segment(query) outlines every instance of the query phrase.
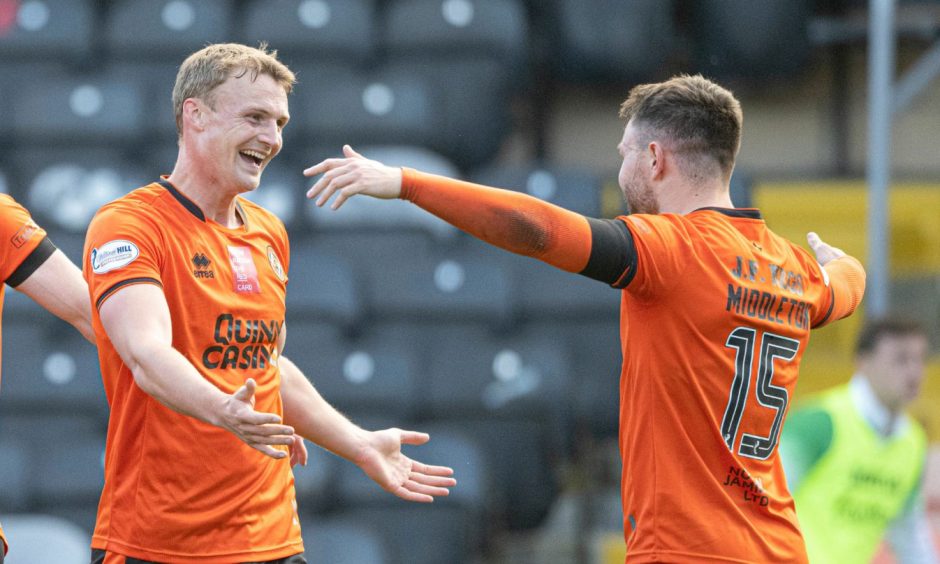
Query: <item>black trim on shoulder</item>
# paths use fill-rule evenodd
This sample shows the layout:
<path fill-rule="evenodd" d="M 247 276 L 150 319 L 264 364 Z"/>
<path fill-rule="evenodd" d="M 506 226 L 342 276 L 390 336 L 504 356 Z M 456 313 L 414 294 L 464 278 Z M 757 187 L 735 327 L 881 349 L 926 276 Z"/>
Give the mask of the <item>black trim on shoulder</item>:
<path fill-rule="evenodd" d="M 714 211 L 730 217 L 762 220 L 763 218 L 761 213 L 758 209 L 750 208 L 733 208 L 711 207 L 703 207 L 693 211 Z"/>
<path fill-rule="evenodd" d="M 617 219 L 602 219 L 588 218 L 592 236 L 592 244 L 590 256 L 587 264 L 580 274 L 590 278 L 604 282 L 617 288 L 625 288 L 635 276 L 638 258 L 632 234 L 624 222 Z"/>
<path fill-rule="evenodd" d="M 206 219 L 201 209 L 193 202 L 181 193 L 168 181 L 164 179 L 160 179 L 158 183 L 170 192 L 173 197 L 191 213 L 201 221 L 205 222 Z"/>
<path fill-rule="evenodd" d="M 57 249 L 48 236 L 43 238 L 37 246 L 20 264 L 10 275 L 5 282 L 12 287 L 16 287 L 27 280 Z"/>
<path fill-rule="evenodd" d="M 813 326 L 813 328 L 820 327 L 824 325 L 828 321 L 834 310 L 835 294 L 833 289 L 830 285 L 829 289 L 830 291 L 830 304 L 828 310 L 826 314 L 821 321 Z"/>
<path fill-rule="evenodd" d="M 100 295 L 95 304 L 96 309 L 100 309 L 102 303 L 119 289 L 128 285 L 140 283 L 151 283 L 163 288 L 162 283 L 157 279 L 150 277 L 140 277 L 123 280 L 118 282 L 113 285 L 107 290 Z"/>

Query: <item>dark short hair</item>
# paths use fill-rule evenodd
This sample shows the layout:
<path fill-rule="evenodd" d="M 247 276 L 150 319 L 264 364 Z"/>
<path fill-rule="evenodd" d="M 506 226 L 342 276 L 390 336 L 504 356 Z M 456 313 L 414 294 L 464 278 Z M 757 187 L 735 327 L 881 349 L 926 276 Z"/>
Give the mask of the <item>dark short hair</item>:
<path fill-rule="evenodd" d="M 700 168 L 703 157 L 711 159 L 725 176 L 730 176 L 740 145 L 743 120 L 743 114 L 739 102 L 730 91 L 699 75 L 678 75 L 664 82 L 638 85 L 633 88 L 620 108 L 620 117 L 653 134 L 662 136 L 672 144 L 675 151 Z"/>
<path fill-rule="evenodd" d="M 856 355 L 862 355 L 872 352 L 881 338 L 885 337 L 926 336 L 926 331 L 923 325 L 916 320 L 895 315 L 891 315 L 867 321 L 859 334 L 856 346 Z"/>

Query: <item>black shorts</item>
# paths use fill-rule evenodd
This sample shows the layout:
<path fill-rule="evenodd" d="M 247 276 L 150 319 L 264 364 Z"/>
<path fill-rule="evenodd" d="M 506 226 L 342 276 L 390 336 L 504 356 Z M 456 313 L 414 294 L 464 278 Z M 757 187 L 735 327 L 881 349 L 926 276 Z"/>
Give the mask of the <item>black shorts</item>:
<path fill-rule="evenodd" d="M 243 564 L 308 564 L 302 553 L 285 558 L 262 562 L 252 562 Z M 103 550 L 97 549 L 92 549 L 91 560 L 91 564 L 104 564 L 107 553 Z M 161 564 L 129 557 L 124 557 L 122 562 L 119 555 L 118 562 L 125 564 Z M 2 564 L 2 554 L 0 554 L 0 564 Z"/>

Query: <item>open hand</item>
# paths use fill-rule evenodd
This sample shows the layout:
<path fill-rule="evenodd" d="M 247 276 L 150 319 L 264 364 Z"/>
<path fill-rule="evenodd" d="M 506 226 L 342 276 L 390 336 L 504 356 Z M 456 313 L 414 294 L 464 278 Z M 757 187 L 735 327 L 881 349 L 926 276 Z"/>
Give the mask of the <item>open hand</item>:
<path fill-rule="evenodd" d="M 846 253 L 840 249 L 829 245 L 823 241 L 814 231 L 807 234 L 807 240 L 809 245 L 814 252 L 819 263 L 824 266 L 832 260 L 846 256 Z"/>
<path fill-rule="evenodd" d="M 225 428 L 251 447 L 275 459 L 281 459 L 288 456 L 287 449 L 277 449 L 274 445 L 290 446 L 294 444 L 294 431 L 292 427 L 280 424 L 282 419 L 277 414 L 260 412 L 254 410 L 256 384 L 254 380 L 249 378 L 241 388 L 226 398 L 219 416 L 218 426 Z"/>
<path fill-rule="evenodd" d="M 401 444 L 421 445 L 425 443 L 431 438 L 425 433 L 392 428 L 369 433 L 366 446 L 355 462 L 367 475 L 384 489 L 405 500 L 426 503 L 433 502 L 435 497 L 449 495 L 448 488 L 456 485 L 456 480 L 452 478 L 453 470 L 448 467 L 429 465 L 410 459 L 401 452 Z"/>
<path fill-rule="evenodd" d="M 377 161 L 367 159 L 355 151 L 348 145 L 343 145 L 344 158 L 330 158 L 304 170 L 304 175 L 310 177 L 320 174 L 324 175 L 306 193 L 307 198 L 316 200 L 316 205 L 321 207 L 336 193 L 336 197 L 330 207 L 335 210 L 342 206 L 347 199 L 356 194 L 362 194 L 384 199 L 391 199 L 399 197 L 401 190 L 401 168 L 387 166 Z"/>

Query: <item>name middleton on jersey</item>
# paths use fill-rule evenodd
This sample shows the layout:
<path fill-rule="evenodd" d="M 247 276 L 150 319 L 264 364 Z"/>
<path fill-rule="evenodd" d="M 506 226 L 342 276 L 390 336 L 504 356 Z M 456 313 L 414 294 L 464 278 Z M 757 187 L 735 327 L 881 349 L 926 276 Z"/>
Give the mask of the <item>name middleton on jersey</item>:
<path fill-rule="evenodd" d="M 760 289 L 728 283 L 726 311 L 761 320 L 768 320 L 780 324 L 786 324 L 801 330 L 810 329 L 810 304 L 799 299 Z M 735 267 L 731 271 L 732 276 L 740 280 L 768 284 L 775 290 L 780 290 L 800 296 L 804 294 L 804 282 L 802 274 L 787 270 L 777 265 L 760 263 L 755 260 L 746 260 L 738 255 Z"/>

